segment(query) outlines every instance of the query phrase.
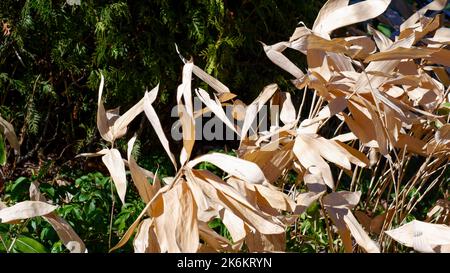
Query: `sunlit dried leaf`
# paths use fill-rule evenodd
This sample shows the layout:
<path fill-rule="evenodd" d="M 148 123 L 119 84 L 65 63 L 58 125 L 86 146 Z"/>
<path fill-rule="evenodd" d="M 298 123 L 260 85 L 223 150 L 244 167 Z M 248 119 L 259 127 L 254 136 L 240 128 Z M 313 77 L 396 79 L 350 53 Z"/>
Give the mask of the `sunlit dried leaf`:
<path fill-rule="evenodd" d="M 152 105 L 153 102 L 156 98 L 159 86 L 159 85 L 149 92 L 146 92 L 144 99 L 144 109 L 145 113 L 156 133 L 159 139 L 170 159 L 176 170 L 177 166 L 175 157 L 170 150 L 169 143 L 165 135 L 163 130 L 159 119 Z"/>
<path fill-rule="evenodd" d="M 120 153 L 117 149 L 110 149 L 102 158 L 103 162 L 108 169 L 110 173 L 119 197 L 123 204 L 125 203 L 125 197 L 127 185 L 125 166 L 122 157 Z"/>
<path fill-rule="evenodd" d="M 150 185 L 147 179 L 146 175 L 138 165 L 135 160 L 132 156 L 132 151 L 134 144 L 136 140 L 136 135 L 128 141 L 128 150 L 127 152 L 128 162 L 132 178 L 135 185 L 138 190 L 140 196 L 145 203 L 148 203 L 153 197 L 156 193 L 155 189 Z"/>
<path fill-rule="evenodd" d="M 376 17 L 383 13 L 391 2 L 390 0 L 368 0 L 357 3 L 356 4 L 348 5 L 348 1 L 341 1 L 329 0 L 330 3 L 324 6 L 326 10 L 320 12 L 314 24 L 313 32 L 329 35 L 334 30 L 349 25 L 368 20 Z"/>
<path fill-rule="evenodd" d="M 231 94 L 229 89 L 222 83 L 218 80 L 208 74 L 196 65 L 193 65 L 192 72 L 198 77 L 210 86 L 215 90 L 221 95 L 223 95 L 227 93 Z"/>
<path fill-rule="evenodd" d="M 258 96 L 251 104 L 246 107 L 245 117 L 241 132 L 241 143 L 243 139 L 244 140 L 258 113 L 262 108 L 265 103 L 273 96 L 278 89 L 278 87 L 275 83 L 270 85 L 266 86 L 263 90 Z"/>
<path fill-rule="evenodd" d="M 283 102 L 280 114 L 280 119 L 284 124 L 288 124 L 292 123 L 296 121 L 296 111 L 291 99 L 291 94 L 287 92 L 283 95 L 285 95 L 285 98 Z"/>
<path fill-rule="evenodd" d="M 409 59 L 415 59 L 431 57 L 435 53 L 439 52 L 441 49 L 421 48 L 409 48 L 397 47 L 397 48 L 390 50 L 385 51 L 370 55 L 363 61 L 367 62 L 378 61 L 388 60 Z"/>
<path fill-rule="evenodd" d="M 348 231 L 352 235 L 357 243 L 366 251 L 370 253 L 375 253 L 380 252 L 379 248 L 374 241 L 373 242 L 353 215 L 350 210 L 358 203 L 361 195 L 361 192 L 349 192 L 344 191 L 340 192 L 334 192 L 324 196 L 323 203 L 329 215 L 340 231 L 341 235 L 344 235 L 345 240 L 348 240 Z M 347 246 L 345 251 L 351 251 L 351 249 Z"/>
<path fill-rule="evenodd" d="M 444 9 L 446 5 L 447 1 L 448 0 L 435 0 L 433 1 L 416 12 L 409 18 L 400 25 L 400 31 L 402 31 L 412 26 L 429 10 L 438 11 Z"/>
<path fill-rule="evenodd" d="M 404 245 L 409 247 L 413 247 L 416 251 L 423 252 L 436 252 L 432 249 L 437 246 L 450 244 L 450 227 L 444 225 L 427 223 L 417 220 L 413 220 L 413 221 L 403 225 L 401 227 L 391 230 L 384 232 L 398 242 Z"/>
<path fill-rule="evenodd" d="M 54 211 L 58 207 L 39 201 L 24 201 L 16 204 L 10 207 L 5 208 L 0 210 L 0 223 L 6 223 L 6 224 L 15 222 L 18 220 L 22 220 L 35 217 L 40 216 L 46 215 Z"/>
<path fill-rule="evenodd" d="M 208 162 L 220 168 L 226 172 L 239 178 L 249 183 L 257 184 L 261 184 L 267 181 L 264 174 L 261 170 L 255 163 L 224 154 L 216 153 L 212 153 L 210 154 L 206 154 L 195 159 L 190 161 L 187 166 L 191 168 L 202 162 Z"/>
<path fill-rule="evenodd" d="M 275 45 L 269 46 L 261 42 L 263 46 L 265 52 L 268 58 L 275 64 L 295 77 L 295 79 L 299 79 L 303 77 L 304 77 L 304 73 L 293 63 L 285 56 L 281 53 L 286 47 L 287 46 L 281 45 Z"/>
<path fill-rule="evenodd" d="M 207 92 L 200 88 L 195 90 L 198 97 L 214 114 L 232 130 L 237 134 L 239 135 L 231 121 L 229 120 L 221 106 L 220 101 L 215 96 L 215 100 L 211 100 Z"/>

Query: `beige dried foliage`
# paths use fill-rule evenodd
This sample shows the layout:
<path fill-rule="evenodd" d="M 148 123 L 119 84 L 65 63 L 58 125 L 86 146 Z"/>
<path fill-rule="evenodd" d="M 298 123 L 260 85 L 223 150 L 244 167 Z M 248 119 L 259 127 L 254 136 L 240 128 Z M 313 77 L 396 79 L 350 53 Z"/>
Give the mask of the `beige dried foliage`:
<path fill-rule="evenodd" d="M 126 183 L 125 166 L 129 167 L 132 179 L 146 207 L 112 251 L 122 246 L 137 232 L 133 243 L 136 252 L 238 252 L 245 244 L 251 252 L 285 251 L 285 230 L 315 201 L 322 207 L 322 218 L 336 227 L 345 251 L 381 252 L 387 250 L 384 232 L 403 244 L 425 251 L 446 248 L 450 242 L 422 236 L 412 244 L 407 231 L 400 230 L 384 231 L 409 214 L 419 200 L 406 198 L 417 187 L 427 189 L 426 180 L 445 169 L 449 154 L 448 117 L 438 114 L 438 109 L 448 102 L 448 32 L 438 19 L 425 17 L 425 10 L 442 10 L 446 1 L 434 1 L 416 13 L 402 25 L 400 34 L 393 41 L 371 27 L 371 36 L 354 35 L 349 37 L 331 38 L 333 30 L 374 18 L 383 13 L 391 0 L 368 0 L 350 5 L 348 0 L 330 0 L 322 8 L 312 28 L 298 27 L 288 41 L 263 46 L 266 55 L 274 63 L 294 77 L 293 82 L 304 99 L 297 110 L 290 93 L 281 92 L 276 84 L 267 85 L 249 106 L 237 99 L 230 89 L 190 61 L 184 64 L 181 83 L 177 90 L 178 124 L 182 128 L 183 146 L 177 163 L 152 104 L 157 96 L 157 87 L 144 95 L 143 99 L 122 116 L 115 110 L 105 111 L 101 99 L 104 80 L 100 84 L 97 120 L 100 133 L 105 140 L 111 142 L 124 135 L 127 126 L 140 112 L 144 111 L 176 169 L 176 174 L 160 183 L 158 176 L 140 167 L 131 155 L 135 138 L 130 139 L 128 146 L 128 161 L 124 164 L 119 152 L 113 148 L 82 156 L 102 156 L 123 201 Z M 195 138 L 195 118 L 211 111 L 242 138 L 235 156 L 217 153 L 207 154 L 191 159 Z M 265 131 L 253 131 L 252 124 L 264 105 L 269 105 L 274 123 Z M 399 187 L 405 167 L 413 156 L 422 156 L 426 161 L 415 176 Z M 361 197 L 359 178 L 370 168 L 381 173 L 379 181 L 372 180 L 366 196 Z M 287 47 L 306 55 L 308 68 L 303 71 L 282 53 Z M 231 240 L 221 236 L 207 225 L 214 219 L 220 219 L 229 232 Z M 229 175 L 221 178 L 209 171 L 196 169 L 200 162 L 209 162 Z M 192 90 L 192 75 L 207 83 L 214 92 L 212 97 L 203 89 Z M 322 130 L 332 119 L 341 122 L 331 138 L 323 137 Z M 285 191 L 285 177 L 292 172 L 296 173 L 297 181 L 290 192 Z M 433 227 L 416 223 L 425 235 L 434 230 L 440 234 L 446 230 L 444 226 Z M 308 117 L 301 121 L 306 93 L 312 96 Z M 203 110 L 194 112 L 192 100 L 194 93 L 206 106 Z M 342 190 L 341 175 L 348 175 L 351 179 L 350 190 Z M 233 106 L 232 120 L 224 114 L 223 106 Z M 385 205 L 384 212 L 373 218 L 369 216 L 380 207 Z M 395 195 L 389 200 L 381 199 L 386 189 Z M 302 181 L 307 192 L 296 192 Z M 235 125 L 236 120 L 242 122 L 242 129 Z M 334 229 L 327 225 L 327 231 L 332 234 Z M 333 169 L 341 172 L 335 176 Z"/>
<path fill-rule="evenodd" d="M 2 223 L 13 224 L 18 222 L 18 221 L 39 216 L 47 215 L 55 210 L 58 206 L 51 205 L 41 201 L 22 201 L 11 206 L 0 210 L 0 222 Z"/>
<path fill-rule="evenodd" d="M 433 224 L 420 221 L 414 219 L 413 221 L 403 225 L 401 227 L 391 230 L 384 232 L 388 235 L 400 243 L 406 246 L 414 248 L 415 251 L 430 253 L 435 252 L 439 252 L 439 247 L 449 245 L 450 243 L 450 227 L 445 225 L 439 224 Z"/>

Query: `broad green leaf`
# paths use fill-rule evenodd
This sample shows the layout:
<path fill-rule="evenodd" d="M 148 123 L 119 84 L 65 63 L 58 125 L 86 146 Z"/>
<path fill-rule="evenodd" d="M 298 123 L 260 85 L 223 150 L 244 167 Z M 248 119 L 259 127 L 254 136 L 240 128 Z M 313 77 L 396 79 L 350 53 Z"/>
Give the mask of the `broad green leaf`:
<path fill-rule="evenodd" d="M 14 245 L 14 250 L 21 253 L 48 253 L 47 249 L 39 242 L 34 239 L 24 236 L 19 236 L 16 241 Z"/>

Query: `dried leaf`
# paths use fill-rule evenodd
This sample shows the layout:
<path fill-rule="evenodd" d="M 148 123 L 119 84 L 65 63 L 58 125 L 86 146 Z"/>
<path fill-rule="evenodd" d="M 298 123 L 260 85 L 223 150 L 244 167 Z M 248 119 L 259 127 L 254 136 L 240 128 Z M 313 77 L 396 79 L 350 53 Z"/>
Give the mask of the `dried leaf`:
<path fill-rule="evenodd" d="M 222 95 L 225 93 L 229 93 L 231 94 L 229 89 L 222 83 L 218 80 L 208 74 L 200 68 L 198 66 L 194 65 L 192 71 L 194 74 L 210 86 L 220 94 Z"/>
<path fill-rule="evenodd" d="M 156 98 L 159 86 L 158 84 L 152 91 L 146 93 L 144 97 L 144 110 L 147 117 L 155 131 L 159 139 L 170 159 L 176 170 L 177 168 L 176 159 L 170 150 L 169 143 L 165 135 L 163 130 L 159 119 L 152 105 L 152 104 Z"/>
<path fill-rule="evenodd" d="M 102 158 L 103 162 L 108 169 L 111 175 L 111 177 L 115 185 L 118 194 L 122 204 L 125 204 L 125 197 L 127 185 L 125 166 L 120 153 L 117 149 L 110 149 Z"/>
<path fill-rule="evenodd" d="M 415 13 L 409 18 L 400 25 L 400 31 L 402 31 L 414 25 L 428 10 L 437 11 L 444 9 L 446 6 L 447 0 L 435 0 L 422 8 Z"/>
<path fill-rule="evenodd" d="M 446 245 L 450 244 L 450 227 L 444 225 L 427 223 L 417 220 L 413 220 L 413 221 L 403 225 L 401 227 L 391 230 L 384 232 L 398 242 L 404 245 L 409 247 L 413 247 L 416 251 L 423 252 L 434 252 L 433 248 L 437 246 Z"/>
<path fill-rule="evenodd" d="M 280 52 L 280 51 L 284 50 L 285 46 L 280 47 L 280 45 L 276 45 L 268 46 L 265 44 L 261 42 L 261 43 L 268 58 L 275 64 L 295 77 L 295 79 L 299 79 L 304 77 L 304 73 L 293 63 L 285 56 Z"/>
<path fill-rule="evenodd" d="M 215 97 L 215 101 L 210 99 L 209 95 L 206 91 L 200 88 L 195 90 L 198 97 L 215 115 L 231 129 L 237 134 L 239 135 L 239 134 L 236 130 L 232 122 L 229 120 L 221 106 L 220 101 L 218 101 L 217 97 Z"/>
<path fill-rule="evenodd" d="M 348 1 L 341 1 L 329 0 L 325 6 L 326 11 L 321 11 L 318 16 L 315 23 L 314 22 L 313 32 L 328 35 L 334 30 L 342 27 L 368 20 L 376 17 L 383 13 L 391 2 L 390 0 L 368 0 L 347 6 Z M 329 5 L 328 2 L 332 2 Z"/>
<path fill-rule="evenodd" d="M 134 158 L 132 156 L 132 150 L 137 136 L 135 136 L 129 140 L 128 145 L 127 158 L 128 156 L 128 162 L 132 178 L 135 185 L 138 190 L 140 196 L 145 203 L 148 203 L 152 199 L 156 192 L 149 183 L 145 174 L 138 165 Z"/>
<path fill-rule="evenodd" d="M 135 238 L 133 242 L 134 250 L 135 253 L 152 253 L 159 252 L 159 247 L 156 240 L 156 235 L 152 229 L 153 219 L 147 218 L 141 222 L 138 228 Z"/>
<path fill-rule="evenodd" d="M 421 48 L 409 48 L 397 47 L 397 48 L 373 54 L 369 56 L 364 60 L 366 63 L 374 61 L 396 60 L 407 59 L 417 59 L 431 57 L 435 53 L 439 52 L 441 49 Z"/>
<path fill-rule="evenodd" d="M 248 132 L 258 113 L 262 108 L 267 101 L 273 96 L 278 89 L 278 87 L 275 83 L 270 85 L 266 86 L 263 90 L 253 102 L 246 108 L 245 117 L 242 127 L 241 134 L 241 143 L 245 138 Z"/>
<path fill-rule="evenodd" d="M 15 222 L 18 220 L 22 220 L 39 216 L 43 216 L 48 214 L 54 211 L 58 207 L 39 201 L 24 201 L 16 204 L 10 207 L 5 208 L 0 210 L 0 223 L 6 223 L 6 224 Z"/>
<path fill-rule="evenodd" d="M 224 154 L 218 153 L 210 153 L 212 154 L 207 154 L 190 161 L 187 166 L 191 168 L 202 162 L 209 162 L 220 168 L 226 172 L 239 178 L 249 183 L 257 184 L 261 184 L 267 181 L 264 174 L 261 170 L 255 163 Z"/>
<path fill-rule="evenodd" d="M 361 195 L 361 192 L 351 192 L 344 191 L 340 192 L 333 192 L 323 197 L 323 203 L 330 217 L 339 229 L 342 239 L 347 241 L 346 252 L 352 251 L 348 241 L 348 232 L 352 235 L 357 243 L 366 251 L 370 253 L 379 253 L 380 251 L 378 246 L 373 242 L 353 215 L 350 210 L 352 208 L 358 203 Z"/>
<path fill-rule="evenodd" d="M 288 124 L 292 123 L 296 121 L 296 111 L 291 99 L 291 94 L 287 92 L 285 94 L 284 92 L 285 98 L 283 102 L 280 114 L 280 119 L 284 124 Z"/>

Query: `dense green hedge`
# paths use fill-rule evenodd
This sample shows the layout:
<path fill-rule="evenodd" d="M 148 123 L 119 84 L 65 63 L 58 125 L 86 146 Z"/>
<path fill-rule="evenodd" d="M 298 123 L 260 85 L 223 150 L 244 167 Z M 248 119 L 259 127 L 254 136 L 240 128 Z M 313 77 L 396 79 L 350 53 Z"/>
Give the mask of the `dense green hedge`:
<path fill-rule="evenodd" d="M 98 138 L 95 127 L 95 112 L 100 70 L 106 77 L 106 102 L 110 107 L 119 105 L 126 108 L 138 100 L 146 89 L 162 83 L 158 109 L 172 104 L 176 88 L 180 81 L 182 64 L 175 51 L 176 42 L 184 56 L 193 56 L 196 63 L 221 80 L 247 101 L 252 100 L 264 85 L 274 82 L 284 83 L 283 73 L 268 61 L 258 41 L 263 41 L 269 44 L 286 39 L 301 20 L 310 26 L 324 1 L 311 0 L 299 1 L 279 1 L 273 0 L 239 1 L 213 0 L 181 1 L 166 0 L 116 1 L 81 0 L 81 6 L 68 4 L 64 1 L 34 0 L 1 0 L 0 5 L 0 15 L 4 26 L 10 26 L 10 35 L 0 35 L 0 114 L 13 122 L 16 130 L 24 132 L 22 149 L 33 157 L 40 151 L 47 151 L 50 145 L 62 148 L 71 143 L 74 152 L 91 148 L 87 146 L 97 142 Z"/>

